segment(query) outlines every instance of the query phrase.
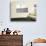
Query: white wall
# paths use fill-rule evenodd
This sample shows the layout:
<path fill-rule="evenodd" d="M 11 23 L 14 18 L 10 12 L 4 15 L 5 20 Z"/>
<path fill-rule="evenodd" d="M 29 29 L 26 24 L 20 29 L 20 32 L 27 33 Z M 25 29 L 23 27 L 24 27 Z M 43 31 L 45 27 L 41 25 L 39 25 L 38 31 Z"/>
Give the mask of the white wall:
<path fill-rule="evenodd" d="M 16 29 L 18 29 L 22 31 L 23 33 L 23 38 L 24 44 L 28 42 L 26 41 L 31 41 L 33 39 L 37 37 L 42 37 L 46 38 L 46 0 L 39 0 L 37 7 L 37 21 L 35 22 L 11 22 L 10 19 L 10 5 L 9 7 L 10 0 L 0 0 L 0 21 L 2 21 L 2 28 L 10 27 L 8 28 L 13 29 L 11 28 Z"/>
<path fill-rule="evenodd" d="M 37 44 L 33 43 L 33 46 L 46 46 L 46 43 L 35 43 Z"/>

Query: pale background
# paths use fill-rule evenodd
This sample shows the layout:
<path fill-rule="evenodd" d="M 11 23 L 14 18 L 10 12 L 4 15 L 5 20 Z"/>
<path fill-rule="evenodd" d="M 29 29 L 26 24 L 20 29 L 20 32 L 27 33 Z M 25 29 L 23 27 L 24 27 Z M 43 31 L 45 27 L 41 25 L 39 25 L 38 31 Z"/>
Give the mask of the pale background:
<path fill-rule="evenodd" d="M 46 43 L 33 43 L 33 46 L 46 46 Z"/>
<path fill-rule="evenodd" d="M 3 28 L 5 28 L 9 27 L 11 30 L 15 29 L 13 30 L 17 29 L 22 31 L 23 33 L 23 42 L 25 46 L 25 43 L 29 42 L 27 41 L 32 41 L 32 39 L 39 37 L 41 37 L 46 38 L 46 0 L 39 0 L 38 4 L 37 5 L 37 21 L 35 22 L 11 22 L 10 19 L 10 8 L 9 3 L 10 5 L 10 0 L 0 0 L 0 25 L 2 22 L 2 27 L 1 25 L 2 28 L 0 28 L 0 32 Z"/>

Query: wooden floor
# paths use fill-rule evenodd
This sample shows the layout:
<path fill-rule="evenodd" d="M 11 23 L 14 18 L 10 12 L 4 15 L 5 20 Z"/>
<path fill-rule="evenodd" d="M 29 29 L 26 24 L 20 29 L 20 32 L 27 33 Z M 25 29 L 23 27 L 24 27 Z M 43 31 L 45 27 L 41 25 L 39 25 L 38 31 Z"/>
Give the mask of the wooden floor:
<path fill-rule="evenodd" d="M 23 46 L 23 35 L 0 35 L 0 46 Z"/>

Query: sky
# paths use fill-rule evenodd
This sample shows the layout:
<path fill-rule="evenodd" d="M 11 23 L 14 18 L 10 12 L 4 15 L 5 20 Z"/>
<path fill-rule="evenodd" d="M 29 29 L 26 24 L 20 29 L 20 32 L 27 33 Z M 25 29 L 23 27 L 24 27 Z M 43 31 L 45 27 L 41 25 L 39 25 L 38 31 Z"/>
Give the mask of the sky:
<path fill-rule="evenodd" d="M 37 7 L 37 21 L 35 22 L 30 22 L 32 21 L 28 22 L 18 22 L 14 21 L 16 22 L 11 22 L 10 19 L 10 0 L 0 0 L 0 31 L 4 29 L 5 27 L 5 30 L 8 26 L 13 32 L 15 29 L 20 30 L 23 32 L 23 43 L 24 45 L 28 42 L 33 40 L 34 39 L 39 37 L 46 38 L 46 0 L 38 0 Z"/>

